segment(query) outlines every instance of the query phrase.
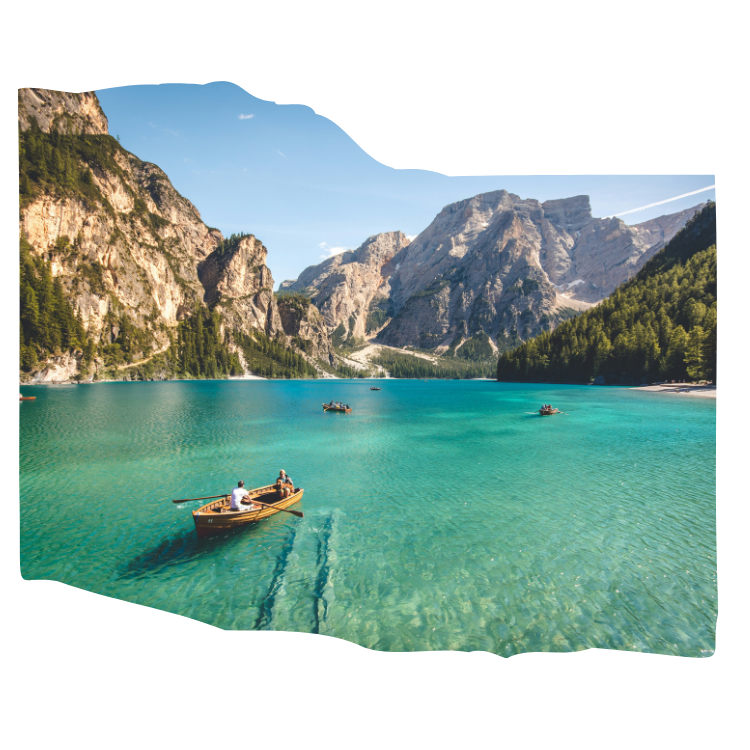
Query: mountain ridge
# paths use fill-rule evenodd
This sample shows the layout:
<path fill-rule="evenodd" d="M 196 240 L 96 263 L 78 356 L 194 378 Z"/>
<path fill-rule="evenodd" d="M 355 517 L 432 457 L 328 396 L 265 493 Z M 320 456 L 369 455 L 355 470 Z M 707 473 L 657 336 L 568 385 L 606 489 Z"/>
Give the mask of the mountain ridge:
<path fill-rule="evenodd" d="M 494 351 L 502 351 L 599 302 L 640 269 L 704 204 L 632 226 L 615 217 L 593 218 L 588 195 L 539 202 L 498 189 L 446 205 L 427 228 L 381 263 L 380 278 L 369 279 L 369 309 L 359 306 L 356 320 L 371 319 L 364 335 L 377 333 L 376 342 L 392 346 L 426 348 L 439 354 L 456 352 L 469 339 L 486 337 Z M 334 268 L 357 263 L 362 246 L 341 260 L 330 259 L 304 270 L 297 280 L 282 282 L 282 287 L 309 294 L 317 305 L 327 301 L 323 290 Z M 361 326 L 353 332 L 352 310 L 329 307 L 325 322 L 343 338 L 362 336 Z M 338 278 L 339 297 L 347 297 L 347 278 Z"/>
<path fill-rule="evenodd" d="M 93 92 L 75 94 L 36 89 L 19 89 L 20 199 L 19 232 L 32 262 L 21 266 L 32 293 L 26 310 L 27 324 L 22 343 L 22 379 L 42 382 L 95 377 L 131 378 L 140 374 L 131 362 L 156 356 L 160 364 L 152 377 L 166 377 L 175 367 L 188 374 L 185 357 L 193 356 L 187 342 L 184 357 L 178 353 L 184 342 L 177 334 L 181 324 L 194 317 L 196 310 L 207 306 L 220 312 L 222 323 L 210 333 L 216 340 L 216 352 L 242 353 L 233 333 L 258 335 L 277 341 L 282 349 L 294 348 L 304 358 L 284 328 L 272 290 L 273 284 L 265 247 L 251 235 L 225 240 L 220 231 L 205 225 L 197 208 L 176 190 L 163 170 L 125 150 L 108 134 L 106 118 Z M 74 348 L 63 352 L 57 337 L 43 334 L 33 321 L 38 317 L 35 287 L 43 289 L 45 272 L 59 287 L 82 331 L 68 342 Z M 84 362 L 84 343 L 91 341 L 95 352 Z M 229 375 L 230 362 L 223 354 L 219 371 Z M 200 346 L 195 356 L 203 356 Z"/>

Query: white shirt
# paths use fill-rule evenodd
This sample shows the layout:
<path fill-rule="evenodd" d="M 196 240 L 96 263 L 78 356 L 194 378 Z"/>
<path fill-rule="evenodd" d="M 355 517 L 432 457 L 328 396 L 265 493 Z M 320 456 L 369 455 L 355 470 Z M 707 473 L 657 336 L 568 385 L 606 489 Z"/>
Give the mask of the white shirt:
<path fill-rule="evenodd" d="M 243 488 L 237 488 L 233 489 L 231 497 L 230 506 L 232 510 L 241 510 L 246 509 L 241 506 L 240 502 L 242 498 L 248 496 L 249 492 Z"/>

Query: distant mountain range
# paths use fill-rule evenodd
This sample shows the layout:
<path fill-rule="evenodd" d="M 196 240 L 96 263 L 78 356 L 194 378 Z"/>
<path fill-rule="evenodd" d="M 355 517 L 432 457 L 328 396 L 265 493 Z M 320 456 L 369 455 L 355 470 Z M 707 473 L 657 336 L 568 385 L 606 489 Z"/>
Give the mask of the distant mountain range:
<path fill-rule="evenodd" d="M 377 334 L 376 341 L 390 346 L 429 349 L 438 354 L 453 353 L 473 337 L 488 341 L 494 350 L 504 350 L 555 325 L 613 293 L 616 287 L 630 278 L 705 204 L 629 227 L 620 218 L 592 218 L 588 195 L 540 203 L 499 190 L 447 205 L 424 231 L 410 243 L 401 232 L 388 232 L 368 238 L 362 246 L 305 269 L 298 279 L 283 282 L 280 289 L 307 294 L 321 311 L 329 328 L 345 340 Z"/>
<path fill-rule="evenodd" d="M 276 296 L 266 248 L 252 233 L 226 237 L 203 222 L 197 207 L 177 192 L 163 171 L 122 148 L 108 133 L 107 119 L 94 93 L 75 94 L 38 89 L 20 89 L 19 96 L 21 287 L 21 380 L 29 382 L 59 382 L 68 380 L 215 377 L 253 373 L 269 377 L 306 377 L 367 371 L 378 364 L 368 356 L 384 358 L 383 347 L 424 349 L 431 363 L 474 360 L 485 365 L 497 355 L 560 323 L 611 294 L 674 236 L 701 206 L 630 227 L 618 218 L 593 219 L 587 195 L 543 202 L 522 198 L 501 189 L 447 205 L 424 231 L 411 241 L 399 230 L 371 236 L 361 246 L 306 269 L 296 280 L 283 282 Z M 369 340 L 381 346 L 352 360 L 346 357 Z M 404 371 L 417 371 L 412 362 L 402 363 Z"/>

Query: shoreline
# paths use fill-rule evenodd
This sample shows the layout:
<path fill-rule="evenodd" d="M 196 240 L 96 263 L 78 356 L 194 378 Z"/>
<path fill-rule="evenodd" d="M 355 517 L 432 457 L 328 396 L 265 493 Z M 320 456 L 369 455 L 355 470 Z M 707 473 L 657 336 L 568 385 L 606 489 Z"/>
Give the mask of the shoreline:
<path fill-rule="evenodd" d="M 702 398 L 711 398 L 716 399 L 717 390 L 716 385 L 698 385 L 690 383 L 675 383 L 673 384 L 657 384 L 645 386 L 632 387 L 631 390 L 635 390 L 656 393 L 665 393 Z"/>

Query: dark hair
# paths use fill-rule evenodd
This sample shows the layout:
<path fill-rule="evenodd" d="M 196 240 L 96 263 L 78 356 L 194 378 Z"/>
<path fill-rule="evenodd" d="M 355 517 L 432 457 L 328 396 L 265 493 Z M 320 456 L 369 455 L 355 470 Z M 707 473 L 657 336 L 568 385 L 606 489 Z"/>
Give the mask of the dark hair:
<path fill-rule="evenodd" d="M 244 487 L 244 482 L 243 480 L 239 480 L 238 483 L 238 487 Z"/>

